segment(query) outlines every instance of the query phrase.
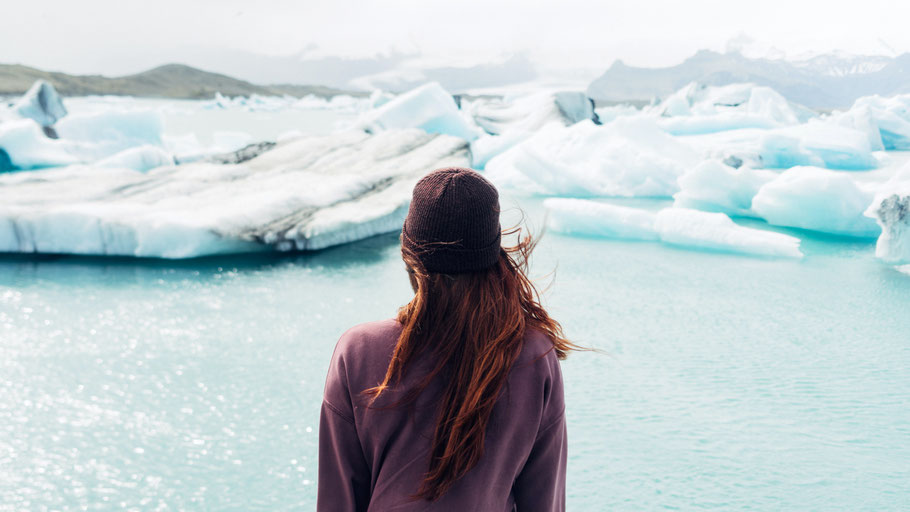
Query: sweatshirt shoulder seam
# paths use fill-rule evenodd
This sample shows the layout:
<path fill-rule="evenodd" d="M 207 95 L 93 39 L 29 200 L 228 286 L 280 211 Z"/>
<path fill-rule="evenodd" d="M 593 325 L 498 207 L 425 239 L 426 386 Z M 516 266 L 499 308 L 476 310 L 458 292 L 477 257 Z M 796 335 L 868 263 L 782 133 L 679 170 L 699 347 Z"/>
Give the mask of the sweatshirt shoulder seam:
<path fill-rule="evenodd" d="M 558 424 L 565 416 L 565 408 L 563 408 L 559 415 L 553 420 L 545 427 L 539 430 L 537 437 L 540 437 L 549 430 Z"/>
<path fill-rule="evenodd" d="M 323 404 L 342 419 L 350 424 L 354 425 L 354 419 L 349 417 L 340 411 L 341 410 L 326 400 L 324 398 Z"/>

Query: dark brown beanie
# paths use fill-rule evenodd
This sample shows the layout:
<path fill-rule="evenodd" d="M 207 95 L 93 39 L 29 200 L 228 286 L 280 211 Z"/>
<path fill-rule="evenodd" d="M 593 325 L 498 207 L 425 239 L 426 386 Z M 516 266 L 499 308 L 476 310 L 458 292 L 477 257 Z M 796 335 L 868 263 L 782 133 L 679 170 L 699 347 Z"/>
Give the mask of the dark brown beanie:
<path fill-rule="evenodd" d="M 464 168 L 451 167 L 434 170 L 416 184 L 402 233 L 402 244 L 417 256 L 427 272 L 453 274 L 482 270 L 495 264 L 500 252 L 501 232 L 498 193 L 492 184 L 475 171 Z"/>

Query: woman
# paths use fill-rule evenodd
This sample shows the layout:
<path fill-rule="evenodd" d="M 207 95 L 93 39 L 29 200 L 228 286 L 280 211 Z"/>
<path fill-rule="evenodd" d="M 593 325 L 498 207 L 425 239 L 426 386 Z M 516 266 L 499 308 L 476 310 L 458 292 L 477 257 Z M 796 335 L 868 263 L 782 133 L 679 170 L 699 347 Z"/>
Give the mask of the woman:
<path fill-rule="evenodd" d="M 447 168 L 432 172 L 417 183 L 401 235 L 402 253 L 416 296 L 393 319 L 360 325 L 348 330 L 339 340 L 328 373 L 320 422 L 318 493 L 318 511 L 563 511 L 565 501 L 566 439 L 562 378 L 558 361 L 575 347 L 563 337 L 560 326 L 540 307 L 536 290 L 526 276 L 527 259 L 534 245 L 527 237 L 514 248 L 502 248 L 498 194 L 493 185 L 471 169 Z"/>

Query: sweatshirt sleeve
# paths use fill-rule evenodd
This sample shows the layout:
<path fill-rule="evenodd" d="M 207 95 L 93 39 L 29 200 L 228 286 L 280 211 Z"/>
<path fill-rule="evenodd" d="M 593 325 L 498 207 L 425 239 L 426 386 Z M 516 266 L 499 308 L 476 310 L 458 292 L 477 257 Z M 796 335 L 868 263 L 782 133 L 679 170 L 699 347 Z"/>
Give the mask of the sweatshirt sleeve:
<path fill-rule="evenodd" d="M 369 503 L 371 474 L 363 453 L 354 420 L 353 409 L 344 371 L 343 360 L 336 351 L 328 374 L 320 418 L 319 435 L 317 512 L 355 512 L 366 511 Z"/>
<path fill-rule="evenodd" d="M 528 458 L 513 485 L 512 490 L 518 512 L 565 512 L 566 469 L 567 465 L 567 434 L 564 409 L 562 377 L 554 356 L 555 371 L 552 375 L 553 380 L 550 386 L 546 409 L 543 416 L 547 422 L 542 424 Z"/>

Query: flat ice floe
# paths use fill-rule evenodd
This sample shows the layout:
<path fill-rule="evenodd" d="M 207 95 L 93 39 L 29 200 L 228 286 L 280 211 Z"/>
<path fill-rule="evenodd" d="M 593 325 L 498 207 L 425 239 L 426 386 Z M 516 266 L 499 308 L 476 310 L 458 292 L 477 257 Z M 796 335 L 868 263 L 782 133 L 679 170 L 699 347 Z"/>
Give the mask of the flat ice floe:
<path fill-rule="evenodd" d="M 607 204 L 583 199 L 550 198 L 543 201 L 548 213 L 548 227 L 565 234 L 632 240 L 656 240 L 686 248 L 776 257 L 802 258 L 799 248 L 800 240 L 794 237 L 769 231 L 744 227 L 735 224 L 727 215 L 683 208 L 666 208 L 654 213 L 646 210 Z"/>
<path fill-rule="evenodd" d="M 318 249 L 400 229 L 415 181 L 434 168 L 451 165 L 466 166 L 470 163 L 467 143 L 461 139 L 414 130 L 390 130 L 373 135 L 353 130 L 326 136 L 310 136 L 282 142 L 269 151 L 241 164 L 194 163 L 180 166 L 159 167 L 143 173 L 127 169 L 77 165 L 61 168 L 0 175 L 0 252 L 59 253 L 177 258 L 262 250 Z"/>

